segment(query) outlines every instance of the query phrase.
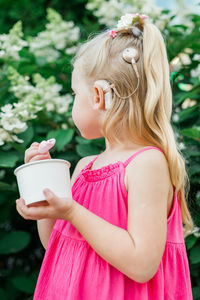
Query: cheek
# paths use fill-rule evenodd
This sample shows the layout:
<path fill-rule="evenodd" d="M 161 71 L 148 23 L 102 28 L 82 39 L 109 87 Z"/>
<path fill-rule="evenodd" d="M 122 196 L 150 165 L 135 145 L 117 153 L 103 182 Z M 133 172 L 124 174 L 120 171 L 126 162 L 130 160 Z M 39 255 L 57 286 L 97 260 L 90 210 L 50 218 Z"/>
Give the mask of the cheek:
<path fill-rule="evenodd" d="M 74 101 L 74 103 L 72 109 L 72 118 L 74 122 L 75 125 L 80 129 L 85 127 L 86 126 L 87 126 L 88 119 L 90 119 L 89 115 L 90 115 L 89 109 L 86 103 L 84 103 L 84 99 L 80 99 L 76 98 Z"/>
<path fill-rule="evenodd" d="M 76 120 L 78 112 L 77 102 L 75 99 L 73 104 L 72 111 L 72 118 L 76 126 Z"/>

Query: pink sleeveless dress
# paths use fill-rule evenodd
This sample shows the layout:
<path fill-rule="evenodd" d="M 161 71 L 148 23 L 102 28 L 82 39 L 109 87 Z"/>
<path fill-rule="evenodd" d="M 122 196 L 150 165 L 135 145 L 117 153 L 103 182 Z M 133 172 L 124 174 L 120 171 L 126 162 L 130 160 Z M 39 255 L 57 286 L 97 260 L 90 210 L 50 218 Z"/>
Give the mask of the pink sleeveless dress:
<path fill-rule="evenodd" d="M 110 264 L 98 255 L 83 237 L 70 222 L 61 219 L 57 219 L 52 231 L 43 260 L 34 293 L 33 300 L 142 300 L 192 300 L 192 292 L 188 260 L 184 241 L 181 214 L 179 203 L 175 186 L 172 209 L 167 220 L 167 239 L 165 249 L 158 270 L 152 279 L 144 283 L 139 283 L 131 279 Z M 125 168 L 132 159 L 139 154 L 144 151 L 152 149 L 162 150 L 156 147 L 148 146 L 134 153 L 129 159 L 124 162 L 119 161 L 113 164 L 110 164 L 99 169 L 89 170 L 97 156 L 84 168 L 81 170 L 72 187 L 72 195 L 74 200 L 105 220 L 117 226 L 127 230 L 128 196 L 125 186 L 124 180 Z"/>

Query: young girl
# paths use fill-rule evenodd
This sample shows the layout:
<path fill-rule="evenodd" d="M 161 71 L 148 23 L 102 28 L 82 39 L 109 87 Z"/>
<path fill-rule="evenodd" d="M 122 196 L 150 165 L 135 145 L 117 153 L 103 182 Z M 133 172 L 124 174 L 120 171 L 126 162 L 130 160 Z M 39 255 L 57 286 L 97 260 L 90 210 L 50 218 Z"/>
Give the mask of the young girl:
<path fill-rule="evenodd" d="M 46 250 L 34 294 L 33 300 L 192 300 L 192 293 L 189 267 L 184 239 L 188 231 L 193 229 L 193 222 L 186 202 L 185 189 L 187 176 L 184 159 L 179 151 L 170 121 L 172 110 L 172 96 L 169 78 L 169 66 L 163 37 L 157 27 L 149 21 L 148 16 L 136 14 L 127 14 L 121 18 L 115 29 L 103 32 L 85 42 L 80 48 L 75 57 L 72 78 L 73 89 L 76 93 L 72 113 L 72 117 L 82 136 L 87 139 L 94 139 L 105 137 L 106 149 L 100 154 L 83 158 L 78 162 L 72 177 L 72 199 L 60 198 L 48 189 L 44 190 L 48 206 L 27 207 L 23 198 L 17 199 L 17 210 L 26 219 L 37 220 L 40 239 Z M 51 158 L 48 152 L 44 155 L 38 155 L 38 143 L 34 143 L 26 151 L 25 162 L 41 159 Z"/>

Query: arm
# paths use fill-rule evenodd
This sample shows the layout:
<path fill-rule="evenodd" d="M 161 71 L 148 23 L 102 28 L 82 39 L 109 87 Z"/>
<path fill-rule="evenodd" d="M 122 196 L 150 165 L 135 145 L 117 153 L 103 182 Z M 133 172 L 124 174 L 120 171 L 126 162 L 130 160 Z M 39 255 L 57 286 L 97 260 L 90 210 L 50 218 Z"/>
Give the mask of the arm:
<path fill-rule="evenodd" d="M 128 222 L 127 231 L 108 222 L 90 211 L 76 202 L 74 208 L 68 217 L 68 219 L 82 235 L 96 252 L 105 260 L 130 278 L 141 283 L 148 281 L 155 275 L 161 260 L 164 250 L 166 241 L 167 221 L 167 199 L 169 188 L 170 180 L 167 163 L 162 153 L 155 151 L 148 151 L 134 159 L 134 164 L 129 163 L 130 169 L 128 172 Z"/>
<path fill-rule="evenodd" d="M 41 220 L 37 220 L 37 227 L 40 240 L 44 248 L 46 249 L 47 247 L 48 242 L 54 225 L 56 221 L 55 219 L 39 219 Z"/>
<path fill-rule="evenodd" d="M 43 219 L 37 220 L 37 227 L 39 236 L 42 244 L 45 249 L 46 249 L 53 227 L 56 221 L 56 219 L 55 219 L 45 218 L 47 219 Z M 86 164 L 92 159 L 91 156 L 87 156 L 89 157 L 85 157 L 79 160 L 75 168 L 71 178 L 71 189 L 79 173 Z"/>

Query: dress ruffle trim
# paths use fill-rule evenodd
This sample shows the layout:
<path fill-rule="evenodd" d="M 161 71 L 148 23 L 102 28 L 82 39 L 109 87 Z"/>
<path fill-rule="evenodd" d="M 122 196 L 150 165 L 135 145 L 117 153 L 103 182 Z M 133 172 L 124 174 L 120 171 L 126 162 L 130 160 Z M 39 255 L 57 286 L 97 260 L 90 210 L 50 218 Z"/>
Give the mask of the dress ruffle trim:
<path fill-rule="evenodd" d="M 117 163 L 106 165 L 108 166 L 103 166 L 103 167 L 99 169 L 95 169 L 91 170 L 89 169 L 91 165 L 90 163 L 85 169 L 84 168 L 81 172 L 82 177 L 88 181 L 97 181 L 97 180 L 106 178 L 112 175 L 118 171 L 120 166 L 121 162 L 115 162 Z"/>

